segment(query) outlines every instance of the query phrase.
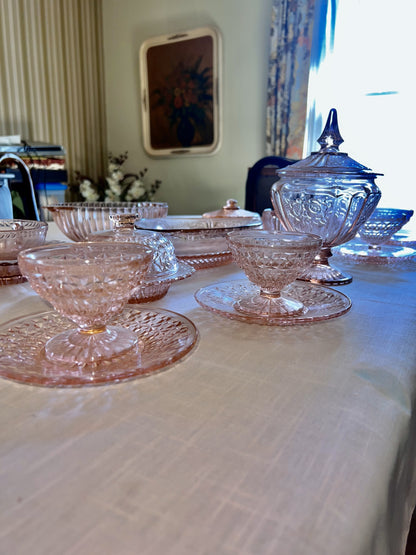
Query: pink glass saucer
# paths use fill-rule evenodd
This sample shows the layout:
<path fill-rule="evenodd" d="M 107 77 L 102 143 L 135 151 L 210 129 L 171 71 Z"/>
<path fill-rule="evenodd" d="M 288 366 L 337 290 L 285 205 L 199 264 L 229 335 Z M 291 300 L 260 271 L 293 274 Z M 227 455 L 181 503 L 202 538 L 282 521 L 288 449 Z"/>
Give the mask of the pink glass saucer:
<path fill-rule="evenodd" d="M 192 256 L 182 256 L 178 255 L 177 258 L 185 262 L 191 266 L 196 270 L 207 269 L 216 267 L 228 264 L 232 262 L 232 256 L 230 251 L 226 251 L 222 252 L 196 255 Z"/>
<path fill-rule="evenodd" d="M 355 240 L 335 249 L 334 254 L 340 255 L 344 260 L 352 262 L 365 263 L 377 265 L 406 265 L 416 263 L 416 250 L 407 246 L 399 245 L 383 244 L 378 248 L 370 249 L 366 243 Z"/>
<path fill-rule="evenodd" d="M 193 349 L 198 339 L 198 332 L 194 324 L 184 316 L 174 312 L 160 309 L 145 309 L 129 306 L 110 323 L 121 325 L 139 334 L 140 353 L 133 349 L 125 354 L 82 366 L 68 363 L 53 363 L 44 356 L 44 346 L 48 339 L 65 330 L 73 328 L 74 324 L 54 311 L 42 312 L 10 321 L 0 326 L 0 341 L 2 348 L 0 355 L 0 376 L 18 382 L 33 385 L 55 387 L 75 387 L 111 384 L 148 376 L 167 370 L 172 364 L 178 362 Z"/>
<path fill-rule="evenodd" d="M 346 295 L 331 288 L 306 282 L 296 281 L 292 283 L 284 289 L 286 296 L 302 302 L 304 306 L 304 311 L 289 316 L 271 317 L 245 314 L 236 310 L 235 305 L 244 294 L 257 292 L 259 288 L 247 280 L 236 280 L 214 284 L 201 288 L 195 294 L 195 299 L 204 308 L 225 317 L 243 322 L 274 326 L 285 326 L 312 323 L 337 317 L 347 312 L 351 307 L 351 301 Z"/>

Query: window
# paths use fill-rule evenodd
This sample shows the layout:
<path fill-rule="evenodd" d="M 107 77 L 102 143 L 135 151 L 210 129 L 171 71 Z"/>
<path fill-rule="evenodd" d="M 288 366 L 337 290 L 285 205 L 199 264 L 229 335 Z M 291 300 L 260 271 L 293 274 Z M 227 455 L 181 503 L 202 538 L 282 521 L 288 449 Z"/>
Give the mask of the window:
<path fill-rule="evenodd" d="M 322 0 L 326 7 L 333 8 L 327 10 L 327 28 L 326 44 L 331 43 L 330 22 L 337 3 L 333 39 L 333 48 L 327 48 L 325 55 L 316 68 L 311 69 L 308 94 L 308 111 L 310 115 L 305 140 L 304 157 L 319 148 L 316 141 L 325 123 L 328 112 L 333 107 L 337 109 L 340 131 L 345 141 L 340 148 L 356 160 L 377 172 L 384 173 L 376 181 L 382 192 L 382 198 L 378 206 L 415 209 L 415 214 L 406 227 L 416 230 L 416 179 L 413 161 L 416 157 L 415 141 L 416 125 L 415 62 L 413 58 L 414 48 L 413 0 L 340 0 L 333 2 Z"/>

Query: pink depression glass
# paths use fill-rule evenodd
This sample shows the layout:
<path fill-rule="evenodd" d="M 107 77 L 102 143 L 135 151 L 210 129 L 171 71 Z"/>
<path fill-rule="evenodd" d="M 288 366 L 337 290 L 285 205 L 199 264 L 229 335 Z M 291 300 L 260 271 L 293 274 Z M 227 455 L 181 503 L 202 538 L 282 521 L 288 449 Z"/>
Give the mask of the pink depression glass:
<path fill-rule="evenodd" d="M 167 215 L 168 209 L 167 203 L 151 202 L 70 202 L 66 203 L 52 204 L 45 207 L 51 212 L 54 221 L 62 232 L 70 239 L 74 241 L 87 241 L 90 234 L 109 230 L 113 227 L 110 219 L 110 215 L 117 214 L 129 214 L 134 213 L 139 218 L 161 217 Z"/>
<path fill-rule="evenodd" d="M 312 264 L 322 245 L 322 239 L 315 235 L 303 233 L 261 230 L 252 230 L 245 232 L 233 232 L 228 234 L 228 241 L 234 261 L 242 268 L 251 282 L 260 287 L 260 291 L 245 295 L 236 302 L 234 307 L 237 311 L 258 316 L 274 317 L 300 314 L 303 310 L 303 304 L 299 301 L 285 295 L 284 288 L 291 283 Z"/>
<path fill-rule="evenodd" d="M 42 245 L 45 241 L 49 224 L 45 222 L 32 220 L 4 219 L 0 219 L 0 285 L 19 283 L 25 280 L 20 271 L 17 261 L 18 253 L 22 250 Z"/>
<path fill-rule="evenodd" d="M 380 249 L 380 246 L 384 244 L 409 221 L 413 214 L 413 210 L 386 208 L 376 208 L 370 218 L 359 228 L 358 235 L 363 241 L 369 245 L 369 249 Z"/>
<path fill-rule="evenodd" d="M 61 314 L 74 322 L 78 328 L 63 332 L 49 339 L 45 346 L 45 354 L 49 360 L 75 363 L 81 365 L 113 357 L 138 346 L 138 335 L 120 326 L 111 326 L 107 323 L 124 308 L 134 290 L 138 287 L 152 259 L 151 250 L 129 243 L 60 243 L 22 251 L 18 257 L 19 266 L 34 290 Z"/>

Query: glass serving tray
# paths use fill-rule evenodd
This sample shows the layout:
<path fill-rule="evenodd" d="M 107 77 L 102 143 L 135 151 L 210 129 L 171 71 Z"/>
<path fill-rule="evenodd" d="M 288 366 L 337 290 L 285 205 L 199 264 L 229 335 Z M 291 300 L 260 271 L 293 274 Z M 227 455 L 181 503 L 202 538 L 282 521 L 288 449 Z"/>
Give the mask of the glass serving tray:
<path fill-rule="evenodd" d="M 301 301 L 304 305 L 304 313 L 277 317 L 270 317 L 244 314 L 235 309 L 236 302 L 247 293 L 259 291 L 258 287 L 246 279 L 218 283 L 201 288 L 195 294 L 196 301 L 204 308 L 225 317 L 248 323 L 253 323 L 272 326 L 285 326 L 312 323 L 337 317 L 347 312 L 351 307 L 351 301 L 346 295 L 328 287 L 299 281 L 295 281 L 284 289 L 286 296 Z"/>
<path fill-rule="evenodd" d="M 74 364 L 52 362 L 45 357 L 44 346 L 48 339 L 65 330 L 73 328 L 74 324 L 53 310 L 30 315 L 9 321 L 0 326 L 0 341 L 2 348 L 0 355 L 0 376 L 18 382 L 38 386 L 61 387 L 77 387 L 110 384 L 148 376 L 167 370 L 171 365 L 179 361 L 193 349 L 198 339 L 198 332 L 194 324 L 186 317 L 177 313 L 160 309 L 144 309 L 133 305 L 128 307 L 110 323 L 128 327 L 139 335 L 140 352 L 133 350 L 123 355 L 81 366 Z"/>

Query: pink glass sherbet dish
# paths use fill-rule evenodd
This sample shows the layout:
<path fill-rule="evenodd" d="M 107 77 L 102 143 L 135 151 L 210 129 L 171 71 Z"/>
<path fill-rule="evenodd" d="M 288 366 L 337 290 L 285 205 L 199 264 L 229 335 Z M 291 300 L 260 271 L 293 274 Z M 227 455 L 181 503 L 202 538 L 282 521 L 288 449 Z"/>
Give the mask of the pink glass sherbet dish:
<path fill-rule="evenodd" d="M 371 216 L 359 229 L 356 238 L 340 248 L 338 251 L 345 259 L 358 262 L 363 261 L 375 264 L 391 264 L 412 262 L 416 261 L 416 250 L 402 244 L 389 244 L 389 242 L 396 233 L 409 221 L 413 214 L 413 210 L 386 208 L 377 208 Z"/>
<path fill-rule="evenodd" d="M 31 220 L 5 219 L 0 219 L 0 285 L 5 285 L 19 283 L 25 280 L 20 271 L 17 261 L 18 253 L 22 250 L 42 245 L 45 241 L 48 228 L 48 224 L 46 222 Z"/>
<path fill-rule="evenodd" d="M 234 261 L 242 268 L 251 282 L 261 288 L 239 298 L 234 305 L 235 310 L 247 314 L 268 317 L 284 317 L 301 313 L 303 309 L 302 302 L 285 294 L 285 287 L 291 283 L 309 267 L 320 250 L 322 243 L 321 238 L 313 234 L 260 230 L 252 230 L 241 232 L 233 232 L 228 234 L 228 240 Z"/>
<path fill-rule="evenodd" d="M 168 211 L 168 207 L 167 203 L 161 202 L 145 202 L 141 203 L 135 202 L 71 202 L 67 203 L 52 204 L 45 207 L 52 213 L 54 221 L 62 232 L 70 239 L 74 241 L 86 241 L 90 234 L 112 229 L 112 224 L 110 219 L 110 215 L 115 214 L 136 214 L 138 218 L 163 217 L 167 215 Z"/>
<path fill-rule="evenodd" d="M 151 250 L 136 245 L 125 243 L 60 243 L 26 250 L 19 253 L 18 260 L 22 274 L 26 276 L 31 286 L 42 298 L 51 303 L 58 312 L 76 324 L 78 328 L 68 330 L 53 337 L 45 344 L 45 355 L 49 360 L 75 363 L 80 366 L 119 355 L 131 349 L 138 349 L 138 336 L 125 327 L 109 325 L 110 320 L 122 311 L 132 293 L 139 285 L 152 259 Z"/>

